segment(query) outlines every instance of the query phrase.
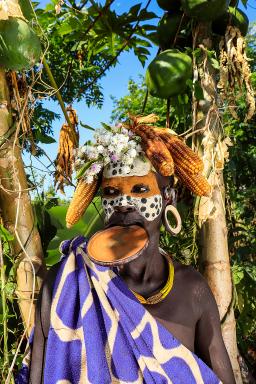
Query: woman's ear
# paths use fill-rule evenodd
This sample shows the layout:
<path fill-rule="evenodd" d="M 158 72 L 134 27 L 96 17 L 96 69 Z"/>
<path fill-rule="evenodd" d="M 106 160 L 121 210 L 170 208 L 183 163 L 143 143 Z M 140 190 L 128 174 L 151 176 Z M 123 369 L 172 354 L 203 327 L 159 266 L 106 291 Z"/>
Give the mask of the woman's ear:
<path fill-rule="evenodd" d="M 166 205 L 171 205 L 176 206 L 177 204 L 177 190 L 173 188 L 169 185 L 168 185 L 164 187 L 163 192 L 163 196 L 165 200 Z"/>

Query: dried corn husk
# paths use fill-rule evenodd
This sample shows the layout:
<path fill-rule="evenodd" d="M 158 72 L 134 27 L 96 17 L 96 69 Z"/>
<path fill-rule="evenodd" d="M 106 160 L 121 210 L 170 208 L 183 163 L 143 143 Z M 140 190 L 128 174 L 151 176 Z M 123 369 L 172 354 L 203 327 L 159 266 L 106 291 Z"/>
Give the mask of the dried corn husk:
<path fill-rule="evenodd" d="M 209 196 L 211 192 L 211 187 L 207 180 L 202 174 L 202 173 L 195 174 L 191 174 L 178 167 L 177 168 L 175 164 L 175 174 L 178 178 L 190 191 L 199 196 Z"/>
<path fill-rule="evenodd" d="M 141 144 L 148 158 L 159 173 L 164 176 L 171 176 L 174 171 L 174 165 L 172 157 L 168 149 L 165 144 L 162 140 L 154 131 L 150 126 L 142 125 L 138 125 L 136 129 L 136 134 L 140 136 L 142 140 Z"/>
<path fill-rule="evenodd" d="M 152 114 L 144 117 L 129 116 L 132 121 L 133 122 L 126 127 L 132 130 L 135 134 L 141 137 L 142 141 L 142 146 L 147 156 L 157 171 L 164 176 L 169 176 L 174 173 L 181 182 L 196 195 L 203 196 L 209 196 L 211 192 L 211 187 L 207 180 L 202 173 L 204 166 L 203 162 L 197 154 L 182 141 L 174 132 L 169 129 L 156 127 L 149 125 L 144 125 L 155 123 L 158 119 L 157 115 Z"/>
<path fill-rule="evenodd" d="M 141 138 L 142 142 L 141 143 L 142 147 L 146 154 L 146 155 L 151 162 L 154 167 L 161 175 L 166 176 L 171 176 L 174 171 L 174 165 L 172 157 L 166 146 L 162 140 L 154 131 L 153 127 L 145 124 L 155 123 L 158 119 L 158 116 L 154 114 L 151 114 L 145 117 L 141 116 L 129 116 L 133 123 L 128 126 L 128 128 Z"/>
<path fill-rule="evenodd" d="M 64 193 L 64 185 L 69 185 L 72 178 L 72 168 L 74 161 L 74 150 L 78 148 L 79 135 L 78 134 L 77 127 L 78 121 L 77 117 L 76 112 L 71 106 L 67 108 L 71 125 L 67 124 L 63 124 L 60 132 L 58 153 L 55 161 L 56 165 L 55 178 L 55 182 L 56 189 Z"/>
<path fill-rule="evenodd" d="M 182 169 L 190 174 L 196 174 L 202 171 L 204 167 L 203 162 L 197 154 L 180 139 L 177 135 L 171 134 L 167 132 L 163 129 L 159 130 L 160 129 L 155 129 L 155 131 L 160 137 L 164 142 L 168 149 L 174 161 L 176 167 L 182 168 Z"/>

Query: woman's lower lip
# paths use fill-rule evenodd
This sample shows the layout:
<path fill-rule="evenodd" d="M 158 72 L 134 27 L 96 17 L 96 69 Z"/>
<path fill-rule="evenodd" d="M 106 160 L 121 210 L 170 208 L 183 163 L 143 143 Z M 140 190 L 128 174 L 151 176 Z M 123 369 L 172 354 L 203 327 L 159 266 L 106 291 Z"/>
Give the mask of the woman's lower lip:
<path fill-rule="evenodd" d="M 145 227 L 142 225 L 144 224 L 134 221 L 130 222 L 120 222 L 110 223 L 105 227 L 107 228 L 115 226 L 121 226 L 125 227 L 135 225 L 137 225 L 141 227 Z"/>

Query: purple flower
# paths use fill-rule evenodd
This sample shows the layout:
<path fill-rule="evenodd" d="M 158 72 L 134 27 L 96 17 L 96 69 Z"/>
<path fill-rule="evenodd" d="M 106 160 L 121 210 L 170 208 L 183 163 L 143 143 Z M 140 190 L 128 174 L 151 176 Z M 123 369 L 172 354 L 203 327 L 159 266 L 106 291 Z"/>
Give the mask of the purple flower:
<path fill-rule="evenodd" d="M 117 162 L 119 158 L 118 157 L 117 155 L 113 154 L 110 156 L 111 161 L 113 162 Z"/>
<path fill-rule="evenodd" d="M 94 173 L 98 173 L 101 169 L 101 165 L 97 163 L 95 163 L 91 165 L 90 170 Z"/>

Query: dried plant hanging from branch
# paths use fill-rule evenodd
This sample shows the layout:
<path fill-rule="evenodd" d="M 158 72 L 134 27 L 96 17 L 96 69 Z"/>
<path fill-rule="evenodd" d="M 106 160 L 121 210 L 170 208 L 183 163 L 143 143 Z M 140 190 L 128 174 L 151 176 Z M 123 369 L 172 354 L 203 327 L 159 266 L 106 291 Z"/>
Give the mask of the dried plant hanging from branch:
<path fill-rule="evenodd" d="M 239 119 L 235 108 L 237 108 L 236 101 L 237 96 L 242 97 L 246 93 L 246 100 L 248 108 L 245 118 L 245 122 L 251 119 L 255 111 L 255 102 L 254 93 L 251 82 L 251 73 L 246 54 L 245 47 L 246 47 L 245 40 L 238 28 L 229 26 L 226 31 L 225 37 L 220 41 L 220 80 L 217 87 L 220 89 L 220 95 L 223 102 L 227 101 L 230 112 L 235 119 Z"/>
<path fill-rule="evenodd" d="M 55 161 L 56 167 L 54 178 L 55 178 L 54 182 L 56 189 L 63 193 L 64 193 L 64 185 L 70 185 L 72 178 L 72 169 L 74 161 L 74 150 L 78 148 L 79 140 L 79 136 L 77 127 L 78 125 L 78 120 L 76 112 L 71 106 L 67 107 L 70 124 L 64 123 L 60 131 L 59 144 L 58 152 L 57 157 Z"/>
<path fill-rule="evenodd" d="M 25 73 L 24 71 L 18 73 L 14 71 L 9 71 L 6 76 L 9 87 L 10 97 L 11 106 L 13 114 L 18 116 L 18 120 L 17 127 L 19 131 L 22 130 L 22 136 L 23 142 L 26 138 L 30 142 L 32 155 L 36 155 L 36 151 L 30 122 L 33 111 L 33 97 L 28 86 Z"/>
<path fill-rule="evenodd" d="M 0 20 L 7 20 L 11 17 L 15 18 L 19 18 L 25 20 L 20 6 L 17 1 L 11 0 L 2 0 L 0 3 Z"/>

